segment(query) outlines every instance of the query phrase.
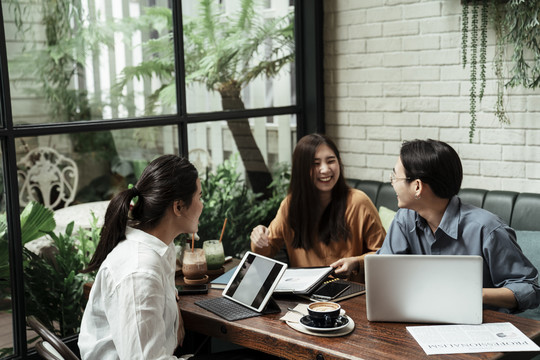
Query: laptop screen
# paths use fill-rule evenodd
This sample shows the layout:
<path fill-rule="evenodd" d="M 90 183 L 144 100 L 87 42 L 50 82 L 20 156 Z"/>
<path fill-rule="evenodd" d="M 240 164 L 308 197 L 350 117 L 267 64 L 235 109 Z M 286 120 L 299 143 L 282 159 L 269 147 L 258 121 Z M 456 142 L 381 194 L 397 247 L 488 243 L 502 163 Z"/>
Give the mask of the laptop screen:
<path fill-rule="evenodd" d="M 373 321 L 440 323 L 467 324 L 480 324 L 482 320 L 482 305 L 483 259 L 479 256 L 469 255 L 366 255 L 365 260 L 366 294 L 366 310 L 368 320 Z"/>
<path fill-rule="evenodd" d="M 286 269 L 287 264 L 256 254 L 248 251 L 244 256 L 223 292 L 223 296 L 259 312 L 264 309 L 274 290 Z"/>

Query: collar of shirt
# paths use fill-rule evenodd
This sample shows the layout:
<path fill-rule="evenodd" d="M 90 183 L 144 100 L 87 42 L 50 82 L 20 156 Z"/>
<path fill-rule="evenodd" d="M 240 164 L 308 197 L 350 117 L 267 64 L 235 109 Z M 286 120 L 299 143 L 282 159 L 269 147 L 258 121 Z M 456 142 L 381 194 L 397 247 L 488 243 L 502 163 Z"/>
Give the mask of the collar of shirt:
<path fill-rule="evenodd" d="M 460 212 L 460 200 L 458 196 L 453 196 L 450 200 L 446 209 L 436 232 L 440 231 L 444 232 L 447 236 L 457 240 L 458 236 L 458 232 Z M 415 223 L 423 232 L 428 225 L 427 221 L 416 212 L 415 214 L 416 218 Z M 413 229 L 414 232 L 417 229 Z"/>
<path fill-rule="evenodd" d="M 141 230 L 133 228 L 128 226 L 125 233 L 127 239 L 141 243 L 150 248 L 162 257 L 166 254 L 170 247 L 158 238 Z M 129 236 L 133 234 L 135 236 Z"/>

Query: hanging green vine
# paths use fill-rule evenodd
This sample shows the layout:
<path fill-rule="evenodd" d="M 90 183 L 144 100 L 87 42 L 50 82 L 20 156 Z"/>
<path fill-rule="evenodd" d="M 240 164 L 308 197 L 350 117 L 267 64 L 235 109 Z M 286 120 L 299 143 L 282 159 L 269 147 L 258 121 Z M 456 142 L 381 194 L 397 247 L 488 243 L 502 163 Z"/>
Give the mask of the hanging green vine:
<path fill-rule="evenodd" d="M 505 23 L 508 24 L 507 40 L 514 45 L 514 49 L 512 57 L 513 65 L 511 72 L 512 76 L 507 85 L 513 87 L 521 85 L 527 88 L 534 89 L 540 86 L 540 25 L 539 20 L 540 4 L 540 0 L 512 0 L 506 6 L 506 12 Z M 526 51 L 532 52 L 532 57 L 524 55 Z"/>
<path fill-rule="evenodd" d="M 471 143 L 476 129 L 478 100 L 483 100 L 486 84 L 486 64 L 487 42 L 487 34 L 489 11 L 488 0 L 482 0 L 472 1 L 472 7 L 469 20 L 469 9 L 471 5 L 471 0 L 464 0 L 462 12 L 462 58 L 463 68 L 469 61 L 470 69 L 469 79 L 471 84 L 469 96 L 470 100 L 469 112 L 471 117 L 469 131 L 469 140 Z M 468 59 L 468 48 L 469 34 L 470 36 L 470 56 Z M 478 48 L 479 40 L 480 35 L 480 48 Z M 478 77 L 478 66 L 480 71 Z M 478 80 L 480 83 L 478 87 Z"/>
<path fill-rule="evenodd" d="M 486 85 L 486 64 L 487 42 L 487 38 L 488 16 L 488 0 L 482 0 L 481 21 L 481 35 L 480 54 L 480 58 L 481 76 L 480 74 L 481 84 L 479 94 L 480 102 L 483 98 Z"/>
<path fill-rule="evenodd" d="M 504 101 L 505 88 L 519 86 L 532 89 L 540 87 L 540 0 L 462 0 L 462 64 L 464 68 L 468 63 L 470 67 L 470 122 L 469 141 L 472 142 L 476 126 L 478 101 L 483 99 L 486 85 L 486 67 L 487 31 L 489 22 L 493 23 L 496 37 L 495 52 L 493 66 L 497 84 L 497 90 L 495 108 L 495 115 L 500 123 L 510 123 L 505 110 Z M 512 46 L 510 80 L 506 82 L 504 67 L 507 63 L 506 50 L 508 45 Z"/>
<path fill-rule="evenodd" d="M 476 125 L 476 100 L 477 96 L 476 92 L 477 74 L 477 57 L 478 23 L 478 3 L 474 2 L 472 10 L 471 39 L 471 47 L 470 70 L 470 81 L 471 85 L 470 90 L 470 115 L 471 117 L 469 133 L 469 140 L 471 143 L 475 131 Z"/>
<path fill-rule="evenodd" d="M 462 65 L 464 69 L 467 63 L 467 53 L 468 35 L 469 31 L 468 27 L 469 21 L 468 16 L 469 4 L 469 0 L 464 0 L 462 10 Z"/>
<path fill-rule="evenodd" d="M 490 4 L 490 13 L 493 14 L 493 22 L 496 36 L 496 40 L 494 62 L 494 68 L 497 85 L 497 94 L 495 108 L 495 115 L 500 123 L 509 123 L 504 104 L 505 85 L 504 72 L 503 74 L 506 44 L 503 34 L 506 33 L 505 24 L 503 21 L 503 13 L 502 8 L 493 2 Z"/>

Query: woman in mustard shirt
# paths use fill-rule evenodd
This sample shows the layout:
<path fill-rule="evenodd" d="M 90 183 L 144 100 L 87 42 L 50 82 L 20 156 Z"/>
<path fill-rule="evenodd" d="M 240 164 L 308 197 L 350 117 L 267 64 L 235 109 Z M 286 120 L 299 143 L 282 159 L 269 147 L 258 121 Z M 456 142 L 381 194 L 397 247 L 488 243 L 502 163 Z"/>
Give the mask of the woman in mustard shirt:
<path fill-rule="evenodd" d="M 374 252 L 381 247 L 385 236 L 385 231 L 375 207 L 367 195 L 360 190 L 349 188 L 343 174 L 343 166 L 338 149 L 331 139 L 322 134 L 311 134 L 303 137 L 296 146 L 293 155 L 291 180 L 287 197 L 283 200 L 276 216 L 268 227 L 261 225 L 254 228 L 251 234 L 251 250 L 259 254 L 272 257 L 285 245 L 291 267 L 333 266 L 338 276 L 351 277 L 355 280 L 363 280 L 358 273 L 363 270 L 363 254 Z"/>

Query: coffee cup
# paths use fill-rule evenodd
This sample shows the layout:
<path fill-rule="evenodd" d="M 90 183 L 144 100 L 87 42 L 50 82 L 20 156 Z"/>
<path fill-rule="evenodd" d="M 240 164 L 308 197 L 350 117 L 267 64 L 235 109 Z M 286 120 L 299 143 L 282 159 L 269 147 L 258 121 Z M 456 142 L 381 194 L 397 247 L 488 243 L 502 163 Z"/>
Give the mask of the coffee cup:
<path fill-rule="evenodd" d="M 205 254 L 203 249 L 198 248 L 196 249 L 187 249 L 184 251 L 182 265 L 182 272 L 185 279 L 191 280 L 195 280 L 204 278 L 207 272 L 207 266 Z"/>
<path fill-rule="evenodd" d="M 307 308 L 309 315 L 315 326 L 322 327 L 332 327 L 333 325 L 340 315 L 341 308 L 340 304 L 334 302 L 324 301 L 316 302 L 309 304 Z"/>

